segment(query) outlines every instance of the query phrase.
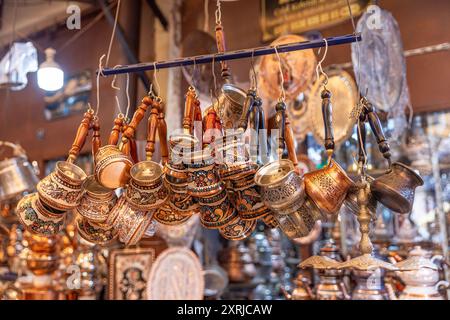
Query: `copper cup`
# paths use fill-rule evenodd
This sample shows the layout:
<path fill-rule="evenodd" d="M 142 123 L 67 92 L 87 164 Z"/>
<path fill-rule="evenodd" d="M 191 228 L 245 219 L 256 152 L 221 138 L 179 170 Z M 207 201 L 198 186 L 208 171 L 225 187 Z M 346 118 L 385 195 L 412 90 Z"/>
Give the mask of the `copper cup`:
<path fill-rule="evenodd" d="M 118 146 L 114 145 L 108 145 L 101 147 L 95 155 L 95 174 L 98 182 L 107 188 L 114 189 L 125 186 L 128 182 L 130 178 L 130 170 L 133 164 L 131 158 L 120 150 Z"/>
<path fill-rule="evenodd" d="M 217 201 L 217 202 L 199 205 L 200 217 L 200 221 L 202 225 L 206 228 L 211 229 L 217 229 L 226 226 L 237 214 L 237 212 L 231 204 L 229 199 L 227 195 L 221 199 Z M 206 201 L 203 198 L 202 201 Z"/>
<path fill-rule="evenodd" d="M 82 195 L 82 185 L 87 176 L 83 170 L 74 164 L 67 161 L 58 161 L 56 165 L 55 171 L 48 175 L 37 184 L 37 189 L 41 201 L 42 201 L 54 209 L 64 211 L 76 208 L 80 203 Z"/>
<path fill-rule="evenodd" d="M 337 162 L 331 159 L 329 165 L 321 169 L 304 174 L 304 178 L 306 193 L 322 212 L 329 214 L 334 214 L 338 212 L 346 197 L 348 191 L 353 185 L 353 181 L 348 176 L 345 171 L 341 168 Z"/>
<path fill-rule="evenodd" d="M 17 205 L 16 211 L 20 221 L 25 228 L 32 233 L 44 236 L 52 236 L 58 234 L 64 227 L 66 215 L 65 212 L 57 211 L 41 202 L 37 193 L 33 193 L 23 197 Z"/>
<path fill-rule="evenodd" d="M 82 217 L 78 217 L 76 222 L 76 226 L 79 234 L 83 239 L 91 243 L 102 245 L 108 244 L 115 240 L 117 236 L 117 232 L 114 228 L 110 227 L 101 226 L 95 223 L 91 222 L 87 219 Z"/>
<path fill-rule="evenodd" d="M 105 222 L 111 210 L 115 204 L 117 200 L 115 192 L 102 186 L 96 181 L 95 176 L 91 175 L 84 181 L 83 186 L 84 193 L 81 199 L 80 204 L 75 210 L 78 214 L 93 222 L 102 223 Z"/>
<path fill-rule="evenodd" d="M 242 220 L 252 220 L 256 219 L 261 218 L 270 213 L 271 211 L 264 203 L 262 200 L 260 188 L 254 181 L 254 177 L 250 175 L 241 179 L 237 181 L 232 181 L 233 188 L 236 194 L 235 202 L 235 206 L 237 211 L 239 215 Z"/>
<path fill-rule="evenodd" d="M 287 214 L 296 210 L 302 205 L 305 198 L 305 187 L 302 179 L 295 171 L 294 165 L 291 160 L 284 159 L 269 163 L 260 168 L 256 174 L 254 179 L 256 184 L 260 187 L 262 200 L 263 200 L 266 206 L 276 213 Z"/>
<path fill-rule="evenodd" d="M 221 236 L 228 240 L 242 240 L 246 238 L 251 235 L 251 233 L 256 229 L 257 220 L 242 220 L 238 215 L 233 219 L 225 226 L 219 229 Z"/>
<path fill-rule="evenodd" d="M 190 157 L 191 161 L 186 164 L 189 174 L 187 189 L 188 194 L 194 197 L 207 197 L 219 193 L 223 188 L 223 184 L 220 180 L 212 154 L 212 150 L 208 147 L 204 149 L 192 152 Z"/>
<path fill-rule="evenodd" d="M 126 199 L 135 207 L 142 210 L 150 210 L 163 205 L 168 200 L 168 191 L 163 180 L 163 172 L 162 167 L 157 163 L 149 160 L 147 161 L 143 161 L 136 164 L 130 169 L 131 178 L 125 194 Z"/>
<path fill-rule="evenodd" d="M 407 213 L 411 212 L 414 201 L 415 192 L 415 188 L 424 184 L 423 179 L 411 168 L 399 162 L 394 162 L 386 173 L 374 180 L 371 184 L 371 189 L 374 197 L 386 207 L 398 213 Z"/>
<path fill-rule="evenodd" d="M 165 225 L 177 225 L 182 224 L 188 220 L 189 220 L 193 213 L 191 210 L 189 215 L 184 212 L 184 213 L 172 208 L 170 205 L 167 204 L 156 210 L 154 215 L 153 218 L 158 222 Z"/>

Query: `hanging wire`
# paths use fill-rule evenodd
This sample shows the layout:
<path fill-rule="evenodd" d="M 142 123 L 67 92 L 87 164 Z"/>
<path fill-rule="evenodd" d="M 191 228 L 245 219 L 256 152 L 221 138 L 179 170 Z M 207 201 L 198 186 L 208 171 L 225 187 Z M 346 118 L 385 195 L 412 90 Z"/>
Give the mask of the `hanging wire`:
<path fill-rule="evenodd" d="M 102 62 L 105 57 L 105 54 L 104 54 L 100 57 L 99 62 L 99 64 L 98 69 L 99 67 L 99 72 L 97 73 L 96 82 L 96 107 L 95 116 L 98 116 L 100 101 L 100 89 L 99 91 L 100 83 L 100 76 L 102 68 Z M 88 103 L 89 109 L 92 109 L 90 103 Z"/>
<path fill-rule="evenodd" d="M 358 70 L 358 74 L 356 75 L 357 79 L 357 83 L 359 87 L 360 83 L 361 75 L 360 60 L 360 45 L 358 41 L 356 44 L 357 53 L 356 51 L 358 64 L 359 69 Z M 358 34 L 357 33 L 356 30 L 356 26 L 354 16 L 352 12 L 351 6 L 349 0 L 346 0 L 349 13 L 351 20 L 354 35 Z M 361 98 L 361 90 L 358 90 L 360 98 Z"/>
<path fill-rule="evenodd" d="M 111 51 L 116 29 L 118 23 L 118 19 L 120 11 L 121 0 L 118 0 L 116 11 L 115 19 L 111 36 L 108 48 L 107 56 L 106 61 L 106 65 L 108 65 Z"/>
<path fill-rule="evenodd" d="M 252 81 L 253 79 L 253 83 L 251 83 L 251 87 L 252 85 L 255 90 L 258 88 L 257 76 L 254 63 L 254 55 L 255 51 L 253 49 L 251 59 L 251 67 L 253 76 Z"/>
<path fill-rule="evenodd" d="M 280 95 L 279 100 L 284 101 L 285 101 L 286 96 L 284 86 L 284 77 L 282 69 L 282 63 L 278 50 L 277 46 L 275 46 L 274 48 L 278 60 L 278 64 L 280 76 L 281 77 L 280 88 Z"/>
<path fill-rule="evenodd" d="M 324 76 L 325 79 L 323 85 L 324 89 L 326 89 L 326 85 L 328 84 L 328 75 L 323 71 L 322 64 L 326 58 L 328 50 L 328 42 L 326 38 L 324 38 L 325 46 L 325 51 L 323 56 L 316 66 L 316 81 L 319 81 L 319 72 L 320 70 L 320 74 Z M 321 48 L 320 48 L 318 52 L 320 55 Z"/>
<path fill-rule="evenodd" d="M 209 0 L 204 0 L 204 21 L 203 30 L 204 32 L 208 32 L 209 28 Z"/>
<path fill-rule="evenodd" d="M 158 73 L 156 62 L 153 63 L 154 69 L 153 76 L 153 80 L 152 85 L 154 81 L 155 84 L 156 86 L 156 95 L 159 96 L 160 92 L 160 87 L 159 82 L 157 76 L 157 71 Z M 152 90 L 152 87 L 151 88 Z"/>
<path fill-rule="evenodd" d="M 129 86 L 130 78 L 129 73 L 126 73 L 126 88 L 125 92 L 126 92 L 127 103 L 127 107 L 125 113 L 121 109 L 119 100 L 117 94 L 115 97 L 117 107 L 119 111 L 119 116 L 120 114 L 124 115 L 125 119 L 128 119 L 130 104 Z M 115 90 L 120 91 L 120 87 L 116 86 L 115 84 L 116 78 L 117 80 L 117 75 L 114 75 L 113 79 L 111 83 L 111 87 Z M 123 66 L 121 65 L 116 65 L 113 69 Z"/>
<path fill-rule="evenodd" d="M 221 5 L 220 0 L 217 0 L 216 5 L 215 18 L 216 25 L 220 25 L 222 24 L 221 20 L 222 14 L 221 9 Z"/>

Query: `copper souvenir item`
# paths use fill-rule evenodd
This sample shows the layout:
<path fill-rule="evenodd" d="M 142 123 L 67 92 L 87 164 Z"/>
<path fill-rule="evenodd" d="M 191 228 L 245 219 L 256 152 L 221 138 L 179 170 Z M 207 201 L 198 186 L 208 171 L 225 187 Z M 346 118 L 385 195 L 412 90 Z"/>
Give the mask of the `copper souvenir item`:
<path fill-rule="evenodd" d="M 133 245 L 137 244 L 144 235 L 148 228 L 152 220 L 155 210 L 149 211 L 145 211 L 135 208 L 131 206 L 125 201 L 125 208 L 122 212 L 118 217 L 115 224 L 115 228 L 118 232 L 119 240 L 127 246 Z"/>
<path fill-rule="evenodd" d="M 8 142 L 0 141 L 0 147 L 4 146 L 13 150 L 13 157 L 6 159 L 0 161 L 0 201 L 3 202 L 7 200 L 12 199 L 25 192 L 29 192 L 33 190 L 39 179 L 38 180 L 36 169 L 28 160 L 25 151 L 18 145 Z"/>
<path fill-rule="evenodd" d="M 72 148 L 70 149 L 67 161 L 60 161 L 56 163 L 56 169 L 49 175 L 40 181 L 37 185 L 37 189 L 40 199 L 48 205 L 55 209 L 64 211 L 73 209 L 79 205 L 82 195 L 82 184 L 87 176 L 84 171 L 73 163 L 82 148 L 84 144 L 89 130 L 89 126 L 93 118 L 93 112 L 90 108 L 84 115 L 83 119 L 78 129 Z"/>
<path fill-rule="evenodd" d="M 191 210 L 191 215 L 185 214 L 180 214 L 178 210 L 175 210 L 171 208 L 168 204 L 167 204 L 157 209 L 153 217 L 156 221 L 162 224 L 167 225 L 177 225 L 182 224 L 188 220 L 191 216 L 193 213 Z"/>
<path fill-rule="evenodd" d="M 262 198 L 260 194 L 260 188 L 254 181 L 254 176 L 248 176 L 237 181 L 232 182 L 233 188 L 236 192 L 235 205 L 237 211 L 239 215 L 242 220 L 252 220 L 257 219 L 263 217 L 271 212 L 269 208 L 263 203 Z"/>
<path fill-rule="evenodd" d="M 111 144 L 101 147 L 95 155 L 95 175 L 100 184 L 108 188 L 113 189 L 125 186 L 128 182 L 130 178 L 130 170 L 133 164 L 132 160 L 128 155 L 123 153 L 122 150 L 124 147 L 134 136 L 136 128 L 144 116 L 147 108 L 153 104 L 153 99 L 147 96 L 143 98 L 141 103 L 135 112 L 132 119 L 122 134 L 122 139 L 120 147 L 115 144 Z M 115 124 L 110 137 L 111 141 L 117 143 L 119 130 L 120 130 L 119 124 Z"/>
<path fill-rule="evenodd" d="M 241 240 L 247 238 L 255 230 L 256 226 L 256 220 L 242 220 L 238 215 L 233 219 L 225 226 L 219 229 L 221 236 L 228 240 Z"/>
<path fill-rule="evenodd" d="M 117 232 L 114 228 L 110 227 L 103 227 L 89 221 L 83 217 L 79 217 L 76 222 L 76 226 L 79 234 L 83 239 L 91 243 L 102 245 L 110 244 L 117 236 Z"/>
<path fill-rule="evenodd" d="M 205 204 L 199 206 L 201 224 L 206 228 L 213 229 L 217 229 L 225 226 L 238 214 L 234 208 L 231 204 L 227 195 L 221 200 L 219 200 L 215 203 Z"/>
<path fill-rule="evenodd" d="M 91 175 L 84 181 L 83 186 L 84 193 L 79 206 L 74 210 L 79 214 L 92 222 L 103 223 L 105 222 L 110 212 L 117 200 L 115 192 L 102 186 L 96 181 L 95 176 Z"/>
<path fill-rule="evenodd" d="M 37 193 L 33 193 L 23 197 L 18 203 L 16 211 L 20 221 L 24 227 L 32 233 L 44 236 L 52 236 L 58 234 L 63 229 L 65 222 L 65 212 L 57 211 L 47 206 L 41 202 Z"/>

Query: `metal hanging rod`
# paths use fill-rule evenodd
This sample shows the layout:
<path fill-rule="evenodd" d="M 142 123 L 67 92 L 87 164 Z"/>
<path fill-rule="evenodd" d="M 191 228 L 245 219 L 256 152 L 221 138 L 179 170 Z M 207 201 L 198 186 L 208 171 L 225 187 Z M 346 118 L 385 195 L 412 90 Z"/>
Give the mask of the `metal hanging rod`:
<path fill-rule="evenodd" d="M 404 52 L 404 56 L 407 57 L 417 56 L 427 54 L 444 51 L 450 51 L 450 42 L 446 42 L 438 44 L 422 47 L 414 49 L 405 50 Z M 331 66 L 345 69 L 349 69 L 353 67 L 353 66 L 352 62 L 347 62 L 345 63 L 338 64 L 334 64 Z"/>
<path fill-rule="evenodd" d="M 200 64 L 223 61 L 255 57 L 260 56 L 274 54 L 278 51 L 280 53 L 302 50 L 315 48 L 324 47 L 325 43 L 324 39 L 292 43 L 276 46 L 267 46 L 249 49 L 246 49 L 213 54 L 195 56 L 166 61 L 159 61 L 147 63 L 142 63 L 123 66 L 115 68 L 106 68 L 101 71 L 104 76 L 127 73 L 132 73 L 151 70 L 158 69 L 170 68 Z M 328 46 L 331 46 L 345 44 L 361 41 L 361 34 L 355 34 L 333 37 L 326 38 Z"/>

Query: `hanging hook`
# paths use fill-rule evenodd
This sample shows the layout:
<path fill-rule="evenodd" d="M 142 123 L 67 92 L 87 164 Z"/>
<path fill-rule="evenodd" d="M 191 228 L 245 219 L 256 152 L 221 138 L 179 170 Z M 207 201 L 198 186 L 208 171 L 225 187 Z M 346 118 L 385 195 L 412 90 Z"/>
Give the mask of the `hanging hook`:
<path fill-rule="evenodd" d="M 153 81 L 150 87 L 149 95 L 152 96 L 159 96 L 160 91 L 160 87 L 157 76 L 157 64 L 155 61 L 153 64 L 154 71 L 153 74 Z M 155 83 L 156 87 L 156 93 L 153 92 L 153 83 Z"/>
<path fill-rule="evenodd" d="M 116 104 L 119 111 L 119 116 L 122 115 L 126 120 L 128 117 L 130 106 L 130 101 L 129 88 L 130 78 L 129 73 L 126 73 L 126 87 L 125 91 L 127 100 L 127 107 L 125 113 L 123 113 L 121 106 L 120 108 L 120 103 L 117 95 L 115 95 Z M 117 73 L 116 76 L 115 74 L 111 83 L 111 88 L 115 90 L 119 91 L 122 89 L 116 85 Z M 122 65 L 117 65 L 113 67 L 113 69 L 117 69 L 118 67 L 122 67 Z"/>
<path fill-rule="evenodd" d="M 322 64 L 323 62 L 326 58 L 328 50 L 328 42 L 326 38 L 323 38 L 323 39 L 325 43 L 325 51 L 323 56 L 316 66 L 316 76 L 317 82 L 319 79 L 319 70 L 321 75 L 323 75 L 325 79 L 323 85 L 325 90 L 328 83 L 328 75 L 323 71 Z M 318 52 L 318 54 L 320 54 L 321 48 L 320 48 Z"/>
<path fill-rule="evenodd" d="M 195 90 L 197 88 L 196 83 L 196 76 L 198 69 L 198 67 L 196 61 L 196 57 L 194 57 L 193 60 L 193 66 L 192 79 L 191 83 L 192 81 L 192 86 Z"/>
<path fill-rule="evenodd" d="M 284 86 L 284 77 L 282 69 L 282 63 L 278 50 L 277 46 L 274 47 L 278 61 L 279 71 L 281 79 L 280 84 L 280 90 L 281 90 L 280 94 L 279 101 L 285 101 L 286 96 Z"/>
<path fill-rule="evenodd" d="M 100 58 L 99 60 L 98 71 L 96 79 L 96 103 L 97 103 L 96 107 L 95 116 L 97 116 L 99 111 L 100 97 L 99 86 L 100 88 L 100 75 L 104 76 L 103 73 L 103 59 L 104 59 L 106 55 L 104 53 Z M 88 103 L 89 109 L 92 109 L 90 104 L 89 105 Z"/>
<path fill-rule="evenodd" d="M 255 50 L 252 51 L 251 60 L 251 65 L 253 76 L 253 83 L 251 83 L 251 88 L 256 90 L 258 87 L 257 76 L 254 64 L 254 56 Z"/>

